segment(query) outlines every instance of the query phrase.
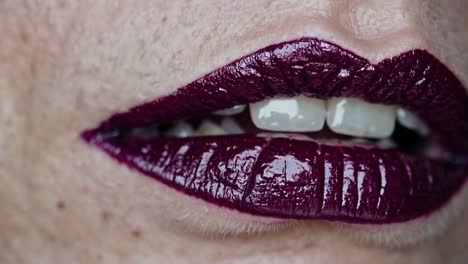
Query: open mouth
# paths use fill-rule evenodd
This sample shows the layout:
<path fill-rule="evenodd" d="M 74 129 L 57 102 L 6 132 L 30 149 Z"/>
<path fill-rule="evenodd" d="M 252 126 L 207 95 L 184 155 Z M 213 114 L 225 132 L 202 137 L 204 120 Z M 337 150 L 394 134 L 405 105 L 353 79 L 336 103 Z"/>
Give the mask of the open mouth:
<path fill-rule="evenodd" d="M 375 64 L 331 43 L 313 38 L 304 38 L 264 48 L 222 67 L 162 98 L 135 107 L 123 113 L 115 114 L 96 128 L 85 131 L 82 135 L 86 141 L 100 148 L 117 160 L 138 171 L 185 193 L 218 205 L 257 215 L 299 219 L 320 219 L 344 221 L 356 223 L 386 223 L 406 221 L 430 214 L 445 205 L 461 188 L 468 177 L 468 97 L 461 83 L 447 67 L 426 51 L 414 50 Z"/>

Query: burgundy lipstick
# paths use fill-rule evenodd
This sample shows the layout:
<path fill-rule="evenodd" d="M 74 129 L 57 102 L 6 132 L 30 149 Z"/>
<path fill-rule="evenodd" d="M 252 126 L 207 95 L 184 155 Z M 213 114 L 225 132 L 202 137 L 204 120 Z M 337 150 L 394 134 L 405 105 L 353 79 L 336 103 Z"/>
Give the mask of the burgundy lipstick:
<path fill-rule="evenodd" d="M 458 157 L 466 157 L 468 150 L 468 97 L 461 83 L 447 67 L 426 51 L 414 50 L 386 60 L 374 65 L 368 61 L 334 44 L 312 38 L 303 38 L 298 40 L 273 45 L 255 52 L 214 71 L 167 96 L 114 115 L 95 128 L 83 132 L 82 137 L 127 166 L 183 192 L 216 204 L 252 214 L 286 218 L 307 219 L 323 219 L 365 223 L 386 223 L 406 221 L 431 213 L 447 203 L 462 186 L 468 177 L 468 165 L 465 159 L 437 160 L 396 150 L 383 150 L 376 147 L 330 145 L 326 143 L 289 138 L 261 137 L 252 134 L 187 138 L 145 137 L 133 136 L 127 132 L 137 128 L 156 126 L 176 120 L 207 116 L 213 111 L 276 96 L 292 96 L 300 94 L 322 99 L 337 97 L 358 97 L 370 102 L 403 106 L 419 115 L 432 128 L 432 139 Z"/>

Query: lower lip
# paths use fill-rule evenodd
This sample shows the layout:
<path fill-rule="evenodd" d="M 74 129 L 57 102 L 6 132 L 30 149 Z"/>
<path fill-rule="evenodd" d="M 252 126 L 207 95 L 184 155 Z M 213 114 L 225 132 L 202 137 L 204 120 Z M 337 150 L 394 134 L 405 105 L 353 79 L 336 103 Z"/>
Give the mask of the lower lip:
<path fill-rule="evenodd" d="M 314 142 L 283 138 L 264 138 L 246 135 L 175 139 L 120 139 L 116 137 L 106 137 L 91 130 L 82 135 L 89 142 L 98 146 L 115 158 L 149 176 L 183 192 L 221 206 L 236 209 L 250 214 L 283 218 L 336 220 L 357 223 L 387 223 L 408 221 L 430 213 L 443 206 L 462 186 L 468 173 L 468 166 L 457 166 L 420 157 L 411 156 L 397 151 L 345 146 L 329 146 Z"/>

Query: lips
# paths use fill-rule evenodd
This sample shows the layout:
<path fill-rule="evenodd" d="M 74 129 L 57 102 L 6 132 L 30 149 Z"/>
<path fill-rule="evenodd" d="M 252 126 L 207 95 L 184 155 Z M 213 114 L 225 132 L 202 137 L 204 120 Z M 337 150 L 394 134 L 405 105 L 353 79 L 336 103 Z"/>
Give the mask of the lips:
<path fill-rule="evenodd" d="M 375 64 L 331 43 L 312 38 L 303 38 L 264 48 L 218 69 L 162 98 L 137 106 L 123 113 L 115 114 L 95 128 L 82 132 L 83 139 L 101 149 L 120 162 L 150 177 L 185 193 L 212 203 L 251 214 L 296 219 L 323 219 L 362 223 L 387 223 L 407 221 L 430 214 L 444 206 L 461 188 L 468 177 L 468 166 L 466 160 L 468 149 L 468 97 L 461 83 L 447 67 L 426 51 L 414 50 Z M 321 140 L 306 140 L 295 137 L 277 137 L 254 134 L 173 138 L 157 136 L 136 136 L 128 131 L 176 121 L 199 119 L 215 111 L 279 96 L 290 97 L 298 95 L 322 99 L 341 97 L 359 98 L 368 102 L 404 107 L 421 117 L 432 131 L 431 140 L 451 153 L 452 159 L 435 159 L 394 149 L 381 149 L 372 145 L 331 144 Z"/>

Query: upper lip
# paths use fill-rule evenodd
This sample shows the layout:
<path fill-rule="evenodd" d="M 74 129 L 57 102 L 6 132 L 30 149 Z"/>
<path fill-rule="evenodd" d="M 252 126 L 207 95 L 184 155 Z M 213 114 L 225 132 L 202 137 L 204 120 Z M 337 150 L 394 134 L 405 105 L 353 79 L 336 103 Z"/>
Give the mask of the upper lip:
<path fill-rule="evenodd" d="M 375 64 L 334 44 L 313 38 L 303 38 L 264 48 L 218 69 L 164 97 L 135 107 L 123 113 L 117 113 L 94 128 L 83 132 L 84 139 L 102 148 L 112 156 L 140 171 L 197 197 L 248 212 L 282 217 L 309 218 L 317 217 L 365 222 L 387 222 L 408 220 L 437 209 L 459 189 L 467 174 L 465 165 L 457 166 L 391 151 L 376 152 L 344 147 L 330 151 L 329 147 L 310 142 L 307 149 L 289 139 L 270 139 L 241 136 L 224 138 L 128 140 L 124 141 L 117 140 L 119 131 L 184 118 L 205 115 L 215 110 L 256 101 L 277 95 L 291 96 L 300 94 L 323 99 L 335 97 L 358 97 L 370 102 L 399 105 L 416 113 L 432 128 L 434 138 L 453 153 L 466 154 L 468 149 L 468 98 L 462 84 L 448 68 L 425 50 L 413 50 Z M 268 167 L 273 170 L 279 166 L 294 166 L 292 178 L 304 196 L 292 187 L 269 186 L 275 182 L 264 181 L 267 186 L 257 187 L 254 178 L 263 177 Z M 352 184 L 358 186 L 355 199 L 345 193 Z M 291 177 L 284 170 L 267 177 Z M 355 182 L 346 183 L 345 172 L 351 173 Z M 338 186 L 327 186 L 327 181 L 334 177 Z M 401 199 L 391 196 L 387 197 L 385 192 L 397 192 Z M 417 208 L 423 199 L 427 203 L 421 208 Z M 446 182 L 441 181 L 446 174 L 450 174 Z M 365 176 L 380 177 L 377 181 Z M 214 151 L 223 157 L 213 157 Z M 418 190 L 418 185 L 429 190 Z M 307 183 L 297 185 L 306 178 Z M 224 192 L 220 198 L 219 187 Z M 313 180 L 324 178 L 321 183 Z M 429 191 L 437 197 L 427 195 Z M 352 203 L 348 209 L 346 202 Z"/>

